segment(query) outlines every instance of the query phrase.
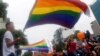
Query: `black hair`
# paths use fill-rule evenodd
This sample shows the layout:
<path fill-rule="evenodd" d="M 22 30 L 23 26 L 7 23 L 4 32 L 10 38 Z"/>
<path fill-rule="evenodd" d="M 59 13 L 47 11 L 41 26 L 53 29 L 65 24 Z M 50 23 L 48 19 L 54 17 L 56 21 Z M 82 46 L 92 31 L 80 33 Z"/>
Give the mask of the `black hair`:
<path fill-rule="evenodd" d="M 9 25 L 14 22 L 7 22 L 5 26 L 6 26 L 6 30 L 8 28 L 8 24 Z"/>

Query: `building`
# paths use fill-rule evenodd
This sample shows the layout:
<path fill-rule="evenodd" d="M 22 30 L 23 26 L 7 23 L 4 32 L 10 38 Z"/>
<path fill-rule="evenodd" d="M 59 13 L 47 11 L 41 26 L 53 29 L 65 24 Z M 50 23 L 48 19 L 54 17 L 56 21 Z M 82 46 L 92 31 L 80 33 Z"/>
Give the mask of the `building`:
<path fill-rule="evenodd" d="M 91 6 L 91 8 L 99 24 L 100 24 L 100 0 L 97 0 L 96 3 Z"/>
<path fill-rule="evenodd" d="M 3 21 L 3 18 L 0 18 L 0 29 L 5 29 L 5 23 L 7 22 Z"/>
<path fill-rule="evenodd" d="M 93 29 L 94 36 L 100 35 L 100 26 L 96 20 L 92 22 L 91 25 L 92 31 Z"/>
<path fill-rule="evenodd" d="M 0 29 L 5 29 L 6 27 L 5 26 L 6 22 L 9 22 L 11 20 L 8 18 L 7 17 L 4 21 L 3 18 L 0 18 Z"/>

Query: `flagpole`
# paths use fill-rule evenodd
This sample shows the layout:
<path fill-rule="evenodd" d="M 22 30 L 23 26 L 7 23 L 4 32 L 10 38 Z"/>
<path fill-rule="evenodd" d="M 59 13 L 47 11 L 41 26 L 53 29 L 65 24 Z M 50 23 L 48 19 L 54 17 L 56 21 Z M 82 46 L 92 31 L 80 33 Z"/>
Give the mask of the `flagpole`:
<path fill-rule="evenodd" d="M 53 51 L 50 41 L 47 39 L 48 44 L 50 48 L 49 49 L 50 51 L 48 52 L 52 52 Z"/>

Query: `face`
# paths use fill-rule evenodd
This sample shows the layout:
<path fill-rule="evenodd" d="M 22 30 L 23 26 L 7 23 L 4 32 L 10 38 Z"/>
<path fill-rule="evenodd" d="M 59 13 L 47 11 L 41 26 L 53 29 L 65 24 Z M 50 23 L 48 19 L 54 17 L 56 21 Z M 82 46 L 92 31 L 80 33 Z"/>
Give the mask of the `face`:
<path fill-rule="evenodd" d="M 14 29 L 14 24 L 12 23 L 10 23 L 9 28 L 12 32 Z"/>

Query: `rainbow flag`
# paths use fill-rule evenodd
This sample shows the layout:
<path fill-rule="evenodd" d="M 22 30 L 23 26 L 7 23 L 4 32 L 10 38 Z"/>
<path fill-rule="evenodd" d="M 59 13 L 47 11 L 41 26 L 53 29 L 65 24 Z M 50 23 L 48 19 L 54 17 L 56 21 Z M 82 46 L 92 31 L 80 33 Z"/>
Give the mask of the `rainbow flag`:
<path fill-rule="evenodd" d="M 26 24 L 25 29 L 30 27 L 44 24 L 56 24 L 61 25 L 66 27 L 71 28 L 75 25 L 78 20 L 82 11 L 83 12 L 85 13 L 87 10 L 87 5 L 79 0 L 36 0 L 36 2 L 30 13 L 29 18 L 29 19 Z"/>
<path fill-rule="evenodd" d="M 37 51 L 48 52 L 49 51 L 49 47 L 48 47 L 46 42 L 44 41 L 46 40 L 41 40 L 43 41 L 40 41 L 36 43 L 29 45 L 24 46 L 20 46 L 20 49 L 24 50 Z"/>

